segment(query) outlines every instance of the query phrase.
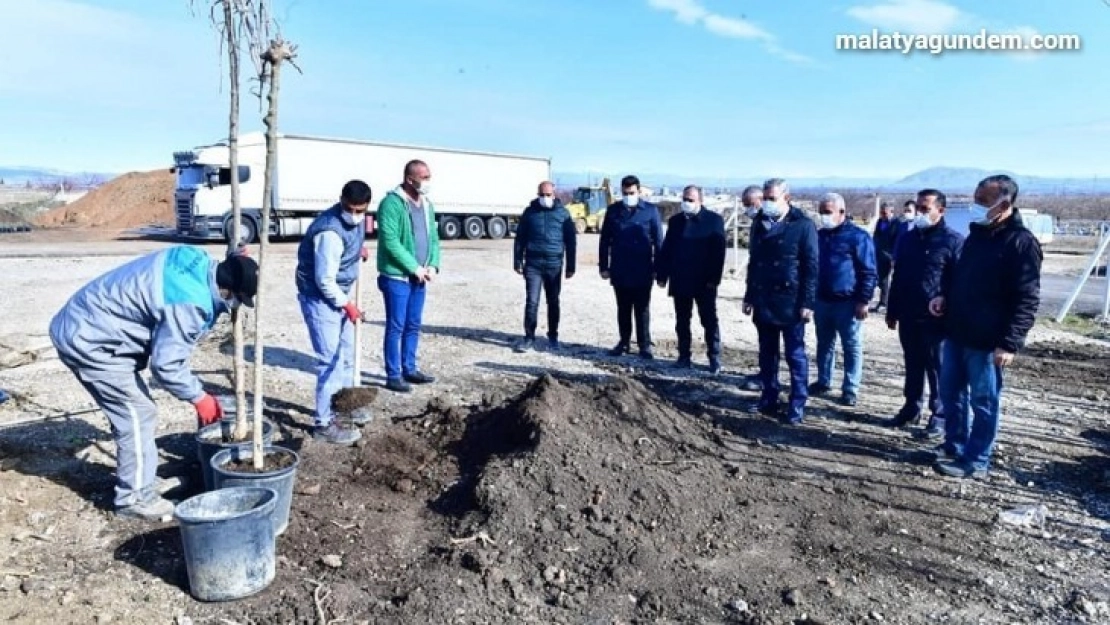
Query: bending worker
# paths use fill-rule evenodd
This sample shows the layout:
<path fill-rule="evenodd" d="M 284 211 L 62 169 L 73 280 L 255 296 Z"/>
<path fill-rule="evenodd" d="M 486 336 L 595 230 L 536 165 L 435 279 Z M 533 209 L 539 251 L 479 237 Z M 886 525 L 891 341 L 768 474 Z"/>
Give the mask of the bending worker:
<path fill-rule="evenodd" d="M 244 255 L 234 255 L 221 262 L 211 259 L 204 249 L 188 246 L 176 246 L 138 258 L 92 281 L 74 294 L 52 321 L 49 334 L 62 362 L 71 370 L 108 418 L 117 447 L 117 482 L 114 502 L 117 514 L 156 521 L 172 515 L 175 505 L 154 491 L 158 454 L 154 437 L 158 412 L 140 372 L 148 367 L 156 381 L 172 395 L 195 406 L 200 427 L 214 423 L 224 415 L 217 399 L 205 391 L 188 364 L 191 354 L 201 337 L 211 330 L 218 316 L 242 304 L 252 308 L 258 285 L 258 264 Z"/>

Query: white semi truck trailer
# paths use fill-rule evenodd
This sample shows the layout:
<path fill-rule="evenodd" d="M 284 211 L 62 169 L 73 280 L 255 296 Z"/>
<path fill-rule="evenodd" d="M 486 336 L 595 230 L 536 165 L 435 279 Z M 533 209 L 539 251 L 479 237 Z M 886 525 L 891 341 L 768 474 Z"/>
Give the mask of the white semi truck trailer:
<path fill-rule="evenodd" d="M 490 237 L 498 240 L 515 229 L 516 221 L 536 193 L 537 184 L 550 178 L 550 158 L 545 158 L 287 134 L 279 135 L 273 190 L 275 200 L 271 220 L 271 236 L 290 237 L 302 236 L 315 216 L 338 201 L 342 186 L 351 179 L 361 179 L 372 187 L 371 218 L 381 198 L 402 181 L 404 164 L 416 158 L 427 163 L 431 171 L 433 189 L 430 197 L 436 209 L 440 238 L 445 239 Z M 177 233 L 184 238 L 230 240 L 231 218 L 229 150 L 225 142 L 174 153 L 176 177 L 175 210 Z M 239 145 L 239 172 L 242 213 L 241 235 L 245 241 L 256 242 L 260 228 L 265 158 L 265 136 L 261 133 L 242 134 Z"/>

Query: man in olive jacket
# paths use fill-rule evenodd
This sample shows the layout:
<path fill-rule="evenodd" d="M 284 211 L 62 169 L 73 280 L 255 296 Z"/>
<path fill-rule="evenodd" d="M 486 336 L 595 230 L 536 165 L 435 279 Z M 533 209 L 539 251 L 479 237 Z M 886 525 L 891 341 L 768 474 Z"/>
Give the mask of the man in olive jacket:
<path fill-rule="evenodd" d="M 440 267 L 440 248 L 433 203 L 428 198 L 431 174 L 427 164 L 417 159 L 405 164 L 403 183 L 385 196 L 379 205 L 377 215 L 378 241 L 377 255 L 378 281 L 385 305 L 386 324 L 383 350 L 387 380 L 386 388 L 398 392 L 411 392 L 410 384 L 428 384 L 435 380 L 417 367 L 417 353 L 427 286 L 438 275 Z"/>
<path fill-rule="evenodd" d="M 524 339 L 515 349 L 519 354 L 533 349 L 541 288 L 546 297 L 548 325 L 548 348 L 552 351 L 559 349 L 558 330 L 560 315 L 560 295 L 563 273 L 564 255 L 566 259 L 565 277 L 569 280 L 576 272 L 576 232 L 574 222 L 569 212 L 555 195 L 553 182 L 545 181 L 538 186 L 538 196 L 525 210 L 520 219 L 514 244 L 514 270 L 525 277 L 526 301 L 524 319 Z"/>

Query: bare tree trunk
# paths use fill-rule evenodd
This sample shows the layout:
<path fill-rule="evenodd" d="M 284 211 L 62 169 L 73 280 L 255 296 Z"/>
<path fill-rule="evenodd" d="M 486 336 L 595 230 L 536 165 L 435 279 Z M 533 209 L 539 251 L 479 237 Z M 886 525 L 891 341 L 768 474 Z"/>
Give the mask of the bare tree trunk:
<path fill-rule="evenodd" d="M 281 68 L 283 61 L 291 56 L 290 50 L 282 39 L 270 42 L 269 50 L 265 53 L 268 109 L 264 122 L 266 127 L 266 153 L 264 179 L 264 189 L 260 235 L 258 290 L 255 298 L 254 351 L 254 426 L 252 451 L 253 463 L 256 470 L 262 470 L 264 461 L 264 447 L 262 433 L 263 401 L 263 369 L 264 353 L 262 319 L 267 254 L 269 245 L 270 215 L 274 205 L 273 190 L 273 178 L 277 152 L 277 126 Z"/>
<path fill-rule="evenodd" d="M 228 49 L 230 105 L 228 141 L 231 178 L 230 191 L 231 195 L 232 221 L 231 237 L 228 242 L 228 254 L 236 252 L 241 236 L 240 226 L 242 216 L 238 170 L 239 161 L 238 156 L 240 101 L 239 89 L 240 83 L 239 57 L 240 53 L 235 15 L 231 0 L 221 0 Z M 243 440 L 247 438 L 249 425 L 246 401 L 246 375 L 244 321 L 242 312 L 236 308 L 231 314 L 234 350 L 233 365 L 233 381 L 235 397 L 236 423 L 232 435 L 232 440 Z"/>

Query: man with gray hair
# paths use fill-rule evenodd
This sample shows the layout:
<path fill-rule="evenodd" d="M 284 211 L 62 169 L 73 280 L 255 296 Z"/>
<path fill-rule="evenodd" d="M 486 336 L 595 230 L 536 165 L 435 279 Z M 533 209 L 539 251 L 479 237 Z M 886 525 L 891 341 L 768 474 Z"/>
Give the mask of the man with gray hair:
<path fill-rule="evenodd" d="M 670 218 L 656 266 L 656 279 L 660 288 L 669 285 L 669 293 L 674 301 L 679 355 L 675 367 L 685 369 L 691 368 L 691 334 L 690 325 L 693 309 L 696 304 L 705 339 L 710 375 L 718 375 L 721 369 L 720 360 L 721 339 L 717 311 L 717 290 L 723 274 L 727 247 L 723 218 L 718 214 L 703 207 L 701 189 L 692 184 L 683 189 L 681 211 Z"/>
<path fill-rule="evenodd" d="M 781 356 L 780 340 L 783 344 L 790 372 L 790 399 L 785 419 L 792 424 L 800 424 L 804 418 L 804 410 L 808 397 L 807 381 L 808 361 L 805 346 L 805 324 L 812 319 L 818 273 L 818 253 L 817 234 L 813 222 L 798 208 L 789 204 L 789 189 L 783 179 L 771 179 L 764 183 L 762 208 L 752 224 L 746 291 L 743 306 L 744 314 L 753 316 L 759 338 L 759 365 L 763 391 L 756 410 L 766 415 L 779 414 L 779 390 L 778 369 Z"/>
<path fill-rule="evenodd" d="M 741 203 L 745 210 L 745 214 L 749 219 L 754 220 L 759 213 L 763 199 L 763 190 L 761 186 L 757 185 L 749 185 L 741 192 Z M 742 390 L 753 391 L 760 391 L 762 388 L 761 377 L 757 369 L 755 373 L 745 376 L 739 385 Z"/>
<path fill-rule="evenodd" d="M 809 388 L 810 396 L 819 396 L 830 392 L 836 340 L 839 335 L 844 354 L 844 371 L 840 404 L 847 406 L 856 406 L 862 373 L 862 344 L 860 335 L 861 323 L 868 315 L 868 307 L 878 280 L 874 244 L 869 233 L 848 221 L 844 198 L 838 193 L 827 193 L 819 202 L 819 266 L 816 305 L 814 317 L 817 340 L 817 380 Z"/>

